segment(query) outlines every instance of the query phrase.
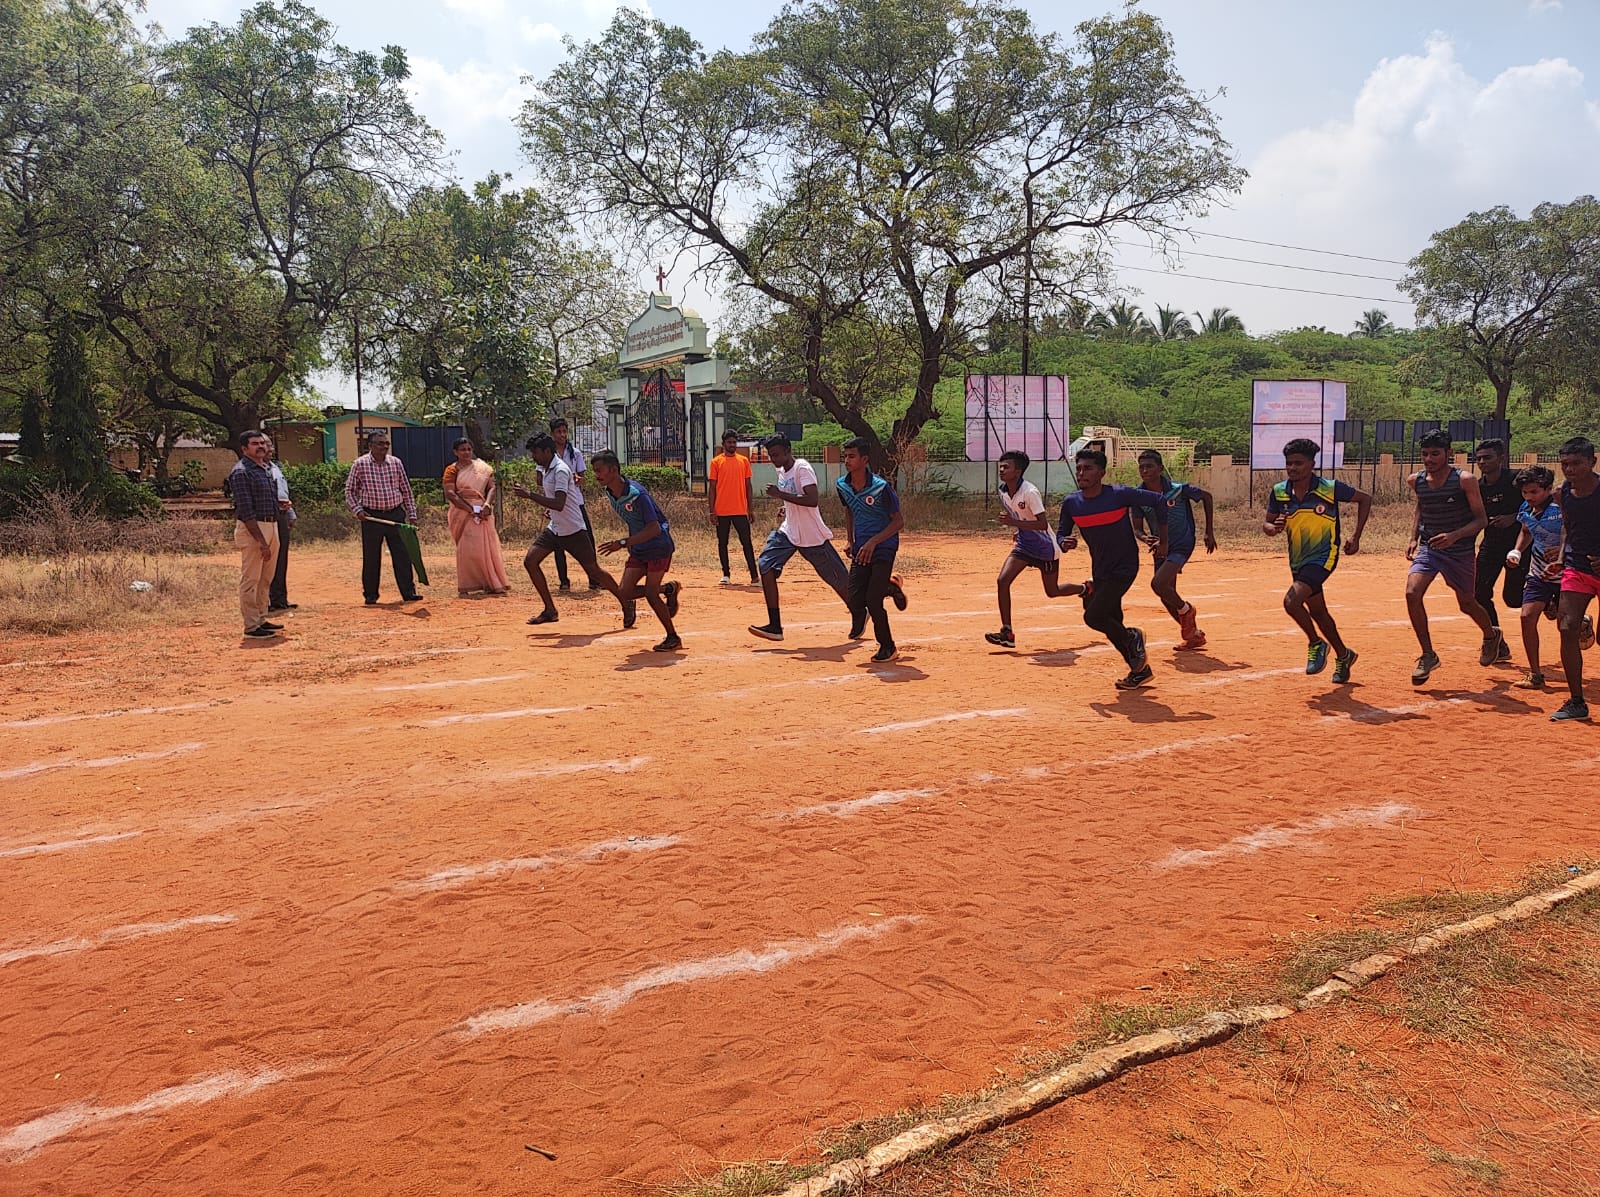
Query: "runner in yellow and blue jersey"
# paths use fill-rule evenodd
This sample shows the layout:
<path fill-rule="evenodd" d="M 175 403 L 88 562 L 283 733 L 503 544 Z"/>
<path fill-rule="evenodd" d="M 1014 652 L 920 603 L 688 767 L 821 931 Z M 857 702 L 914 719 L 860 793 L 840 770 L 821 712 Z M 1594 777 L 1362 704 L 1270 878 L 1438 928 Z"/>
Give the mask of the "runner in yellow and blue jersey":
<path fill-rule="evenodd" d="M 1336 567 L 1341 553 L 1339 504 L 1351 501 L 1357 505 L 1356 531 L 1343 543 L 1343 553 L 1357 554 L 1373 497 L 1341 481 L 1325 479 L 1315 474 L 1315 460 L 1321 448 L 1308 438 L 1297 438 L 1284 445 L 1286 479 L 1274 484 L 1263 529 L 1267 535 L 1286 534 L 1293 581 L 1284 598 L 1284 609 L 1308 637 L 1306 674 L 1318 674 L 1326 665 L 1330 644 L 1335 652 L 1334 682 L 1347 683 L 1358 654 L 1345 645 L 1325 601 L 1324 586 Z"/>

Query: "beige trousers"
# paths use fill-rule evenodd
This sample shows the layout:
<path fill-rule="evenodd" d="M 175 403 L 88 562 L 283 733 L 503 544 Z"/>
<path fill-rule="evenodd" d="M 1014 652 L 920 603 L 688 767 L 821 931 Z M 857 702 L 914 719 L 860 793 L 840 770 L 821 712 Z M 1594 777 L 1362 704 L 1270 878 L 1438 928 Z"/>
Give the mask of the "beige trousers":
<path fill-rule="evenodd" d="M 268 544 L 268 551 L 264 556 L 259 542 L 252 536 L 243 522 L 235 522 L 234 542 L 240 551 L 239 608 L 245 631 L 253 630 L 264 621 L 270 601 L 270 589 L 277 562 L 278 530 L 276 522 L 258 521 L 256 526 Z"/>

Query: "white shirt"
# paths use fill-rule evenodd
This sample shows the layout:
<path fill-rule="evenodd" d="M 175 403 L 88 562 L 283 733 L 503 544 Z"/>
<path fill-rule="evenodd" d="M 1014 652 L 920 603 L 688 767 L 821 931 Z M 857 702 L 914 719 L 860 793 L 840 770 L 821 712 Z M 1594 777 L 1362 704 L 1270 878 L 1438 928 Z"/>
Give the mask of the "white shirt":
<path fill-rule="evenodd" d="M 585 497 L 577 482 L 576 476 L 585 472 L 586 462 L 582 452 L 569 440 L 565 448 L 556 454 L 556 460 L 561 460 L 567 465 L 573 476 L 569 500 L 569 505 L 574 498 L 579 509 L 585 505 Z"/>
<path fill-rule="evenodd" d="M 1019 484 L 1015 495 L 1008 495 L 1002 490 L 999 497 L 1013 517 L 1031 520 L 1047 512 L 1041 494 L 1032 483 L 1025 480 Z M 1017 529 L 1015 539 L 1016 546 L 1030 556 L 1047 560 L 1054 560 L 1060 558 L 1060 550 L 1053 534 L 1048 528 L 1041 532 L 1030 529 Z"/>
<path fill-rule="evenodd" d="M 818 546 L 831 540 L 833 535 L 822 519 L 819 507 L 810 507 L 784 502 L 784 517 L 779 529 L 794 546 L 801 548 Z M 807 460 L 796 458 L 789 469 L 778 471 L 777 484 L 780 491 L 787 495 L 802 496 L 807 486 L 818 486 L 814 470 Z"/>
<path fill-rule="evenodd" d="M 287 502 L 290 497 L 286 478 L 276 461 L 269 461 L 268 468 L 276 484 L 277 490 L 277 496 L 280 502 Z"/>
<path fill-rule="evenodd" d="M 568 495 L 567 502 L 561 510 L 549 509 L 549 529 L 558 536 L 567 536 L 583 532 L 585 528 L 582 503 L 572 501 L 577 491 L 572 472 L 560 456 L 554 456 L 550 465 L 540 470 L 540 481 L 544 496 L 553 500 L 560 493 L 564 492 Z"/>

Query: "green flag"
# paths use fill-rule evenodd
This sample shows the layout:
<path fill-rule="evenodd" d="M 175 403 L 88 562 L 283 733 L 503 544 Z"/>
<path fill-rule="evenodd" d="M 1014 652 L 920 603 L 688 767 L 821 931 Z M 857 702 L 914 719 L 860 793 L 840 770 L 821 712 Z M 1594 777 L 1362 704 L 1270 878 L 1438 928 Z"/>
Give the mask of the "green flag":
<path fill-rule="evenodd" d="M 425 585 L 430 584 L 423 561 L 416 526 L 406 523 L 399 523 L 398 526 L 401 539 L 405 547 L 418 580 Z"/>

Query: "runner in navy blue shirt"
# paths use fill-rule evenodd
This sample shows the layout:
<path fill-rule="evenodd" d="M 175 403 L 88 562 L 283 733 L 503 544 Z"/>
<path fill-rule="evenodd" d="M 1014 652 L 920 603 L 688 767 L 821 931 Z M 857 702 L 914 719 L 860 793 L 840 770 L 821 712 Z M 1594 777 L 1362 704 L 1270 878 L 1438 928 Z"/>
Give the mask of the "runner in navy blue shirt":
<path fill-rule="evenodd" d="M 841 459 L 847 473 L 836 481 L 836 489 L 844 509 L 849 563 L 848 604 L 852 614 L 852 635 L 864 626 L 864 620 L 870 616 L 879 650 L 871 659 L 878 663 L 889 663 L 898 657 L 884 602 L 893 593 L 901 610 L 906 603 L 893 568 L 904 520 L 898 496 L 887 481 L 870 470 L 870 444 L 858 436 L 843 443 Z"/>
<path fill-rule="evenodd" d="M 1574 437 L 1561 445 L 1558 460 L 1565 479 L 1559 493 L 1565 536 L 1558 620 L 1561 639 L 1561 657 L 1570 697 L 1551 717 L 1554 721 L 1587 720 L 1590 715 L 1583 688 L 1583 650 L 1594 643 L 1593 626 L 1586 613 L 1591 600 L 1600 595 L 1600 476 L 1596 472 L 1596 447 L 1588 438 Z"/>
<path fill-rule="evenodd" d="M 1139 454 L 1138 465 L 1143 489 L 1158 492 L 1166 502 L 1168 522 L 1166 555 L 1155 557 L 1151 588 L 1178 624 L 1182 640 L 1176 647 L 1181 651 L 1198 650 L 1206 644 L 1206 634 L 1198 628 L 1196 608 L 1177 593 L 1177 579 L 1197 547 L 1197 534 L 1192 504 L 1200 501 L 1205 515 L 1205 546 L 1208 554 L 1217 548 L 1213 525 L 1214 505 L 1211 493 L 1191 484 L 1174 481 L 1165 475 L 1163 458 L 1156 450 L 1147 449 Z M 1130 513 L 1136 530 L 1144 532 L 1144 519 L 1139 509 Z M 1148 545 L 1155 546 L 1157 538 L 1152 534 L 1142 537 Z"/>
<path fill-rule="evenodd" d="M 1139 547 L 1129 517 L 1130 507 L 1146 508 L 1157 529 L 1156 554 L 1165 557 L 1167 550 L 1167 517 L 1164 496 L 1138 488 L 1103 483 L 1107 457 L 1096 449 L 1079 450 L 1075 462 L 1079 491 L 1064 498 L 1058 530 L 1059 543 L 1064 551 L 1075 549 L 1079 543 L 1078 530 L 1091 555 L 1091 581 L 1085 586 L 1085 624 L 1107 636 L 1129 665 L 1129 673 L 1115 683 L 1118 689 L 1135 689 L 1148 683 L 1153 673 L 1147 661 L 1143 631 L 1125 626 L 1121 601 L 1139 573 Z"/>
<path fill-rule="evenodd" d="M 607 450 L 593 455 L 589 462 L 613 509 L 628 531 L 626 536 L 600 543 L 599 552 L 606 555 L 626 550 L 628 554 L 620 584 L 620 597 L 626 609 L 642 594 L 666 632 L 665 639 L 652 647 L 657 652 L 679 651 L 683 646 L 673 621 L 678 609 L 680 585 L 677 581 L 662 583 L 675 550 L 668 519 L 644 487 L 622 475 L 617 455 Z"/>

